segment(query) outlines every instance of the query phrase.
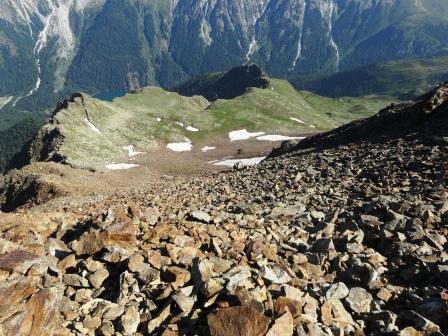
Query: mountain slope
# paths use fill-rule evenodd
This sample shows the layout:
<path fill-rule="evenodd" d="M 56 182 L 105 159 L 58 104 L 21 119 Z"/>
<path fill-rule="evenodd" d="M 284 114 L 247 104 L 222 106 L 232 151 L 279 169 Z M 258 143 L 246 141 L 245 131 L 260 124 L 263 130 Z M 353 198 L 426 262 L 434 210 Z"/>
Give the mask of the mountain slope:
<path fill-rule="evenodd" d="M 224 71 L 247 62 L 255 62 L 275 77 L 293 77 L 316 78 L 368 64 L 386 61 L 446 55 L 448 3 L 444 0 L 392 0 L 388 1 L 374 0 L 365 2 L 357 0 L 220 0 L 207 1 L 189 0 L 164 1 L 95 0 L 6 0 L 0 4 L 0 79 L 0 97 L 14 97 L 1 110 L 6 113 L 13 111 L 40 111 L 51 108 L 57 100 L 76 90 L 94 94 L 100 91 L 122 91 L 130 88 L 130 82 L 143 86 L 158 85 L 167 88 L 201 74 Z"/>
<path fill-rule="evenodd" d="M 356 143 L 365 141 L 378 142 L 405 137 L 416 138 L 431 137 L 446 137 L 448 134 L 448 126 L 447 122 L 448 114 L 448 84 L 442 84 L 430 92 L 420 97 L 414 102 L 399 104 L 393 104 L 383 109 L 377 114 L 365 119 L 354 121 L 330 131 L 312 136 L 297 143 L 291 142 L 286 142 L 279 148 L 273 151 L 270 156 L 273 157 L 308 148 L 329 148 L 352 143 Z M 437 141 L 445 142 L 443 138 L 436 140 Z"/>
<path fill-rule="evenodd" d="M 132 145 L 145 152 L 163 148 L 170 143 L 188 143 L 195 147 L 219 139 L 229 143 L 230 132 L 245 129 L 251 132 L 264 132 L 273 134 L 300 135 L 333 128 L 353 119 L 370 115 L 385 103 L 377 99 L 341 99 L 335 100 L 314 95 L 307 92 L 297 92 L 287 81 L 272 79 L 267 89 L 251 88 L 244 95 L 228 100 L 220 99 L 212 103 L 200 96 L 186 97 L 154 87 L 144 88 L 141 92 L 116 99 L 112 102 L 101 101 L 84 94 L 74 94 L 71 99 L 61 104 L 52 118 L 40 131 L 27 153 L 28 161 L 60 161 L 79 167 L 102 169 L 116 160 L 123 159 L 127 150 L 122 148 Z"/>
<path fill-rule="evenodd" d="M 383 95 L 385 96 L 397 97 L 403 100 L 414 99 L 423 94 L 430 88 L 448 80 L 448 57 L 437 57 L 433 58 L 416 60 L 397 61 L 375 64 L 363 67 L 350 71 L 343 72 L 316 80 L 309 81 L 297 79 L 291 81 L 298 90 L 309 90 L 325 96 L 333 97 L 348 96 Z"/>

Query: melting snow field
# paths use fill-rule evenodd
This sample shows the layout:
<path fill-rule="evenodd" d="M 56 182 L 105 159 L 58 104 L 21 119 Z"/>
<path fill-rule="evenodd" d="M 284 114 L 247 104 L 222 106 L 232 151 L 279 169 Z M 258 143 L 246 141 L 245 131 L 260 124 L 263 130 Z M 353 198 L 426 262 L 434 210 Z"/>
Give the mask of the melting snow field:
<path fill-rule="evenodd" d="M 299 119 L 291 117 L 290 120 L 292 120 L 302 124 L 305 124 L 305 122 Z"/>
<path fill-rule="evenodd" d="M 216 147 L 213 147 L 205 146 L 202 148 L 202 152 L 206 152 L 216 149 Z"/>
<path fill-rule="evenodd" d="M 264 135 L 256 138 L 257 140 L 264 141 L 270 141 L 274 142 L 277 141 L 296 140 L 301 140 L 305 138 L 303 137 L 294 137 L 279 135 Z"/>
<path fill-rule="evenodd" d="M 133 145 L 131 145 L 127 146 L 121 147 L 124 148 L 122 149 L 128 152 L 128 156 L 131 157 L 141 154 L 144 154 L 144 152 L 140 152 L 136 151 L 135 150 Z"/>
<path fill-rule="evenodd" d="M 190 140 L 186 138 L 185 137 L 185 142 L 175 143 L 171 143 L 167 144 L 167 148 L 171 150 L 176 152 L 180 152 L 191 151 L 193 146 Z"/>
<path fill-rule="evenodd" d="M 255 158 L 241 159 L 232 159 L 217 161 L 212 161 L 208 163 L 211 163 L 217 166 L 227 166 L 232 167 L 236 164 L 239 163 L 244 165 L 245 166 L 252 166 L 256 165 L 266 158 L 267 157 L 253 157 Z"/>
<path fill-rule="evenodd" d="M 246 130 L 247 129 L 243 129 L 241 130 L 233 131 L 228 134 L 229 137 L 231 141 L 246 140 L 247 140 L 251 138 L 260 136 L 266 134 L 263 132 L 259 132 L 251 133 Z"/>
<path fill-rule="evenodd" d="M 100 135 L 102 135 L 101 131 L 86 118 L 84 118 L 84 120 L 89 128 L 95 132 L 96 133 Z"/>
<path fill-rule="evenodd" d="M 139 165 L 133 164 L 119 163 L 121 164 L 112 164 L 106 165 L 106 169 L 111 170 L 125 170 L 137 167 L 139 167 Z"/>

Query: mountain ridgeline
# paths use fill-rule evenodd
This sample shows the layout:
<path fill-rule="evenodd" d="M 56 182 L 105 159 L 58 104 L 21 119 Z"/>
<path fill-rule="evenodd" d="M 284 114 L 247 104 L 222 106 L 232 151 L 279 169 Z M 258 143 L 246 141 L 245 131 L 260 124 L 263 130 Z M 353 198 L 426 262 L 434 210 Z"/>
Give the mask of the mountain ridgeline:
<path fill-rule="evenodd" d="M 207 73 L 220 72 L 245 63 L 256 62 L 272 77 L 316 78 L 374 63 L 396 60 L 447 55 L 448 36 L 448 3 L 444 0 L 392 0 L 388 1 L 378 0 L 365 1 L 353 0 L 162 0 L 146 1 L 140 0 L 6 0 L 0 4 L 0 95 L 0 105 L 3 111 L 36 111 L 52 108 L 57 101 L 77 90 L 91 94 L 107 91 L 121 91 L 129 89 L 130 82 L 141 86 L 156 85 L 169 88 L 193 77 Z"/>

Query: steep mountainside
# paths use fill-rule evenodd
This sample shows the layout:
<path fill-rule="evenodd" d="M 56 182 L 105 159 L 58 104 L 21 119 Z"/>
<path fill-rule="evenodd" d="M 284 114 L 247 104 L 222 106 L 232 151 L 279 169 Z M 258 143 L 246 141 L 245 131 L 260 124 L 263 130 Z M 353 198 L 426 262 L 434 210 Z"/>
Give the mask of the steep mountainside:
<path fill-rule="evenodd" d="M 348 71 L 338 73 L 331 76 L 315 80 L 310 80 L 292 79 L 291 81 L 298 90 L 308 90 L 326 96 L 331 97 L 379 95 L 392 96 L 397 97 L 402 100 L 412 100 L 425 93 L 429 88 L 433 87 L 442 82 L 448 81 L 448 57 L 437 57 L 427 59 L 396 61 L 375 64 Z"/>
<path fill-rule="evenodd" d="M 5 206 L 5 193 L 22 201 L 28 197 L 44 205 L 0 215 L 0 335 L 59 335 L 256 336 L 332 336 L 336 335 L 441 336 L 448 334 L 448 169 L 448 86 L 441 86 L 414 104 L 383 111 L 377 116 L 304 141 L 301 148 L 262 162 L 257 166 L 187 180 L 171 178 L 152 184 L 142 183 L 144 176 L 135 174 L 127 188 L 117 188 L 124 176 L 79 170 L 52 163 L 35 164 L 0 178 L 0 202 Z M 84 197 L 71 198 L 56 187 L 55 181 L 75 187 L 86 183 L 91 187 Z M 16 176 L 30 171 L 52 170 L 44 180 L 37 174 L 29 175 L 27 192 L 17 193 Z M 391 123 L 378 143 L 379 120 Z M 104 194 L 101 190 L 110 183 L 112 190 Z M 337 141 L 338 147 L 323 147 Z M 363 124 L 368 132 L 359 135 Z"/>
<path fill-rule="evenodd" d="M 205 1 L 192 0 L 4 0 L 0 5 L 0 96 L 6 103 L 2 110 L 6 112 L 11 110 L 32 111 L 52 107 L 57 99 L 79 90 L 92 94 L 101 91 L 122 91 L 135 84 L 168 87 L 200 74 L 223 71 L 250 61 L 258 63 L 271 75 L 278 77 L 293 76 L 318 77 L 372 63 L 392 60 L 443 55 L 447 54 L 448 4 L 445 0 L 214 0 Z"/>

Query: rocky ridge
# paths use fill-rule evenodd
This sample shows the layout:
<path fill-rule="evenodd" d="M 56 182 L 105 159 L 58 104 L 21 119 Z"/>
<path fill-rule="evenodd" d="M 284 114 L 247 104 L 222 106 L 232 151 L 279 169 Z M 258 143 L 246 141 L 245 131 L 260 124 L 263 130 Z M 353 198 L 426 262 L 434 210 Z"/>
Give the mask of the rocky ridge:
<path fill-rule="evenodd" d="M 205 97 L 209 101 L 215 101 L 218 99 L 232 99 L 242 95 L 247 92 L 248 89 L 255 88 L 265 89 L 269 87 L 270 83 L 270 78 L 258 65 L 254 64 L 244 65 L 245 66 L 236 67 L 227 72 L 212 74 L 193 79 L 173 89 L 176 92 L 184 96 L 193 96 L 197 95 Z"/>
<path fill-rule="evenodd" d="M 431 134 L 415 127 L 412 137 L 408 133 L 375 141 L 346 142 L 336 147 L 298 148 L 253 167 L 187 181 L 144 186 L 113 194 L 100 202 L 86 203 L 82 209 L 66 207 L 61 211 L 43 206 L 27 211 L 0 215 L 0 297 L 4 298 L 0 312 L 0 335 L 51 335 L 288 335 L 443 335 L 447 333 L 448 295 L 448 211 L 448 168 L 447 114 L 439 108 L 445 104 L 445 95 L 436 104 L 431 94 L 427 100 L 438 106 L 420 112 L 438 116 L 440 123 Z"/>

